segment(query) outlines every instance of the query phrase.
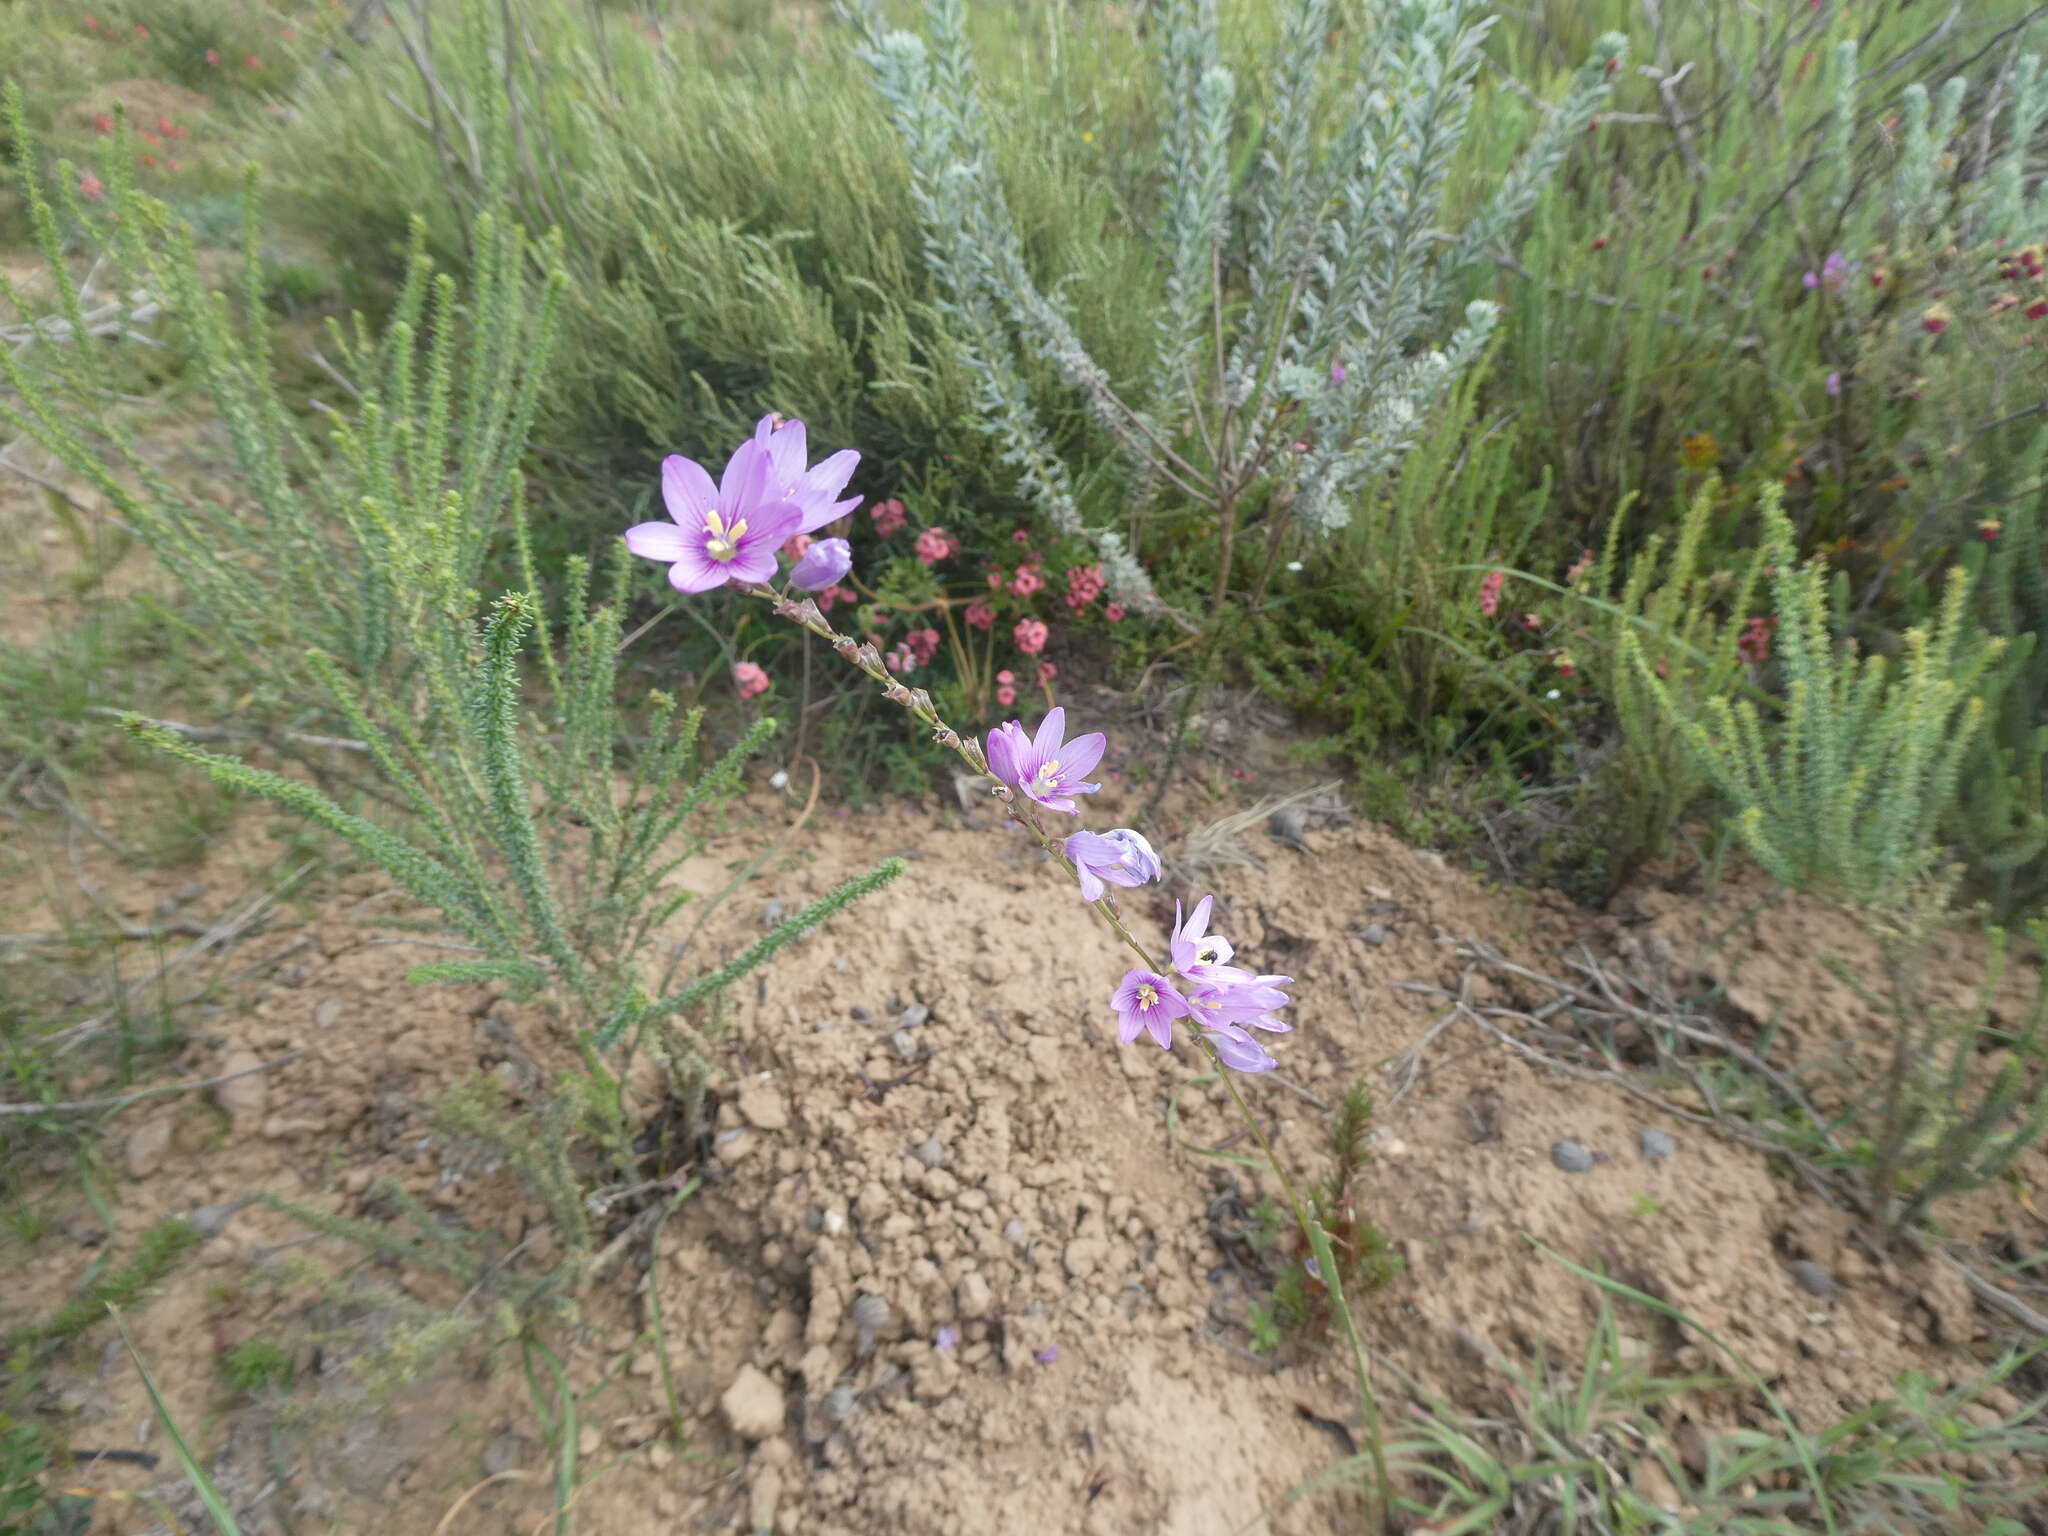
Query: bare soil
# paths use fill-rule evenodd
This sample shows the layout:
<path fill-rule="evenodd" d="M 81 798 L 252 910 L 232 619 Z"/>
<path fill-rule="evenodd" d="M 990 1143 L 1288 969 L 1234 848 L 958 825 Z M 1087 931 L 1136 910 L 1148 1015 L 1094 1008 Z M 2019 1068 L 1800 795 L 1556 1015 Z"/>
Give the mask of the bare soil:
<path fill-rule="evenodd" d="M 1316 1343 L 1250 1353 L 1242 1215 L 1271 1179 L 1198 1149 L 1247 1150 L 1239 1120 L 1190 1052 L 1117 1046 L 1105 999 L 1124 963 L 1109 935 L 993 808 L 902 804 L 825 814 L 705 929 L 700 960 L 738 953 L 766 924 L 891 851 L 911 860 L 904 881 L 801 942 L 732 998 L 715 1041 L 715 1145 L 702 1188 L 584 1297 L 567 1358 L 582 1404 L 578 1529 L 609 1536 L 652 1529 L 872 1533 L 1150 1532 L 1326 1531 L 1358 1520 L 1346 1494 L 1289 1495 L 1342 1455 L 1357 1403 L 1340 1349 Z M 1693 899 L 1649 888 L 1594 917 L 1551 895 L 1489 886 L 1364 824 L 1311 825 L 1298 849 L 1250 831 L 1237 846 L 1259 862 L 1131 894 L 1133 925 L 1157 940 L 1180 898 L 1219 891 L 1218 924 L 1256 964 L 1300 978 L 1280 1071 L 1245 1088 L 1298 1179 L 1323 1174 L 1329 1110 L 1362 1077 L 1380 1099 L 1363 1199 L 1406 1269 L 1360 1308 L 1393 1422 L 1430 1400 L 1486 1412 L 1510 1387 L 1500 1362 L 1577 1361 L 1601 1300 L 1559 1257 L 1657 1296 L 1719 1334 L 1812 1426 L 1885 1396 L 1902 1371 L 1966 1380 L 2010 1326 L 1976 1306 L 1955 1269 L 1922 1257 L 1878 1258 L 1851 1241 L 1848 1220 L 1745 1144 L 1569 1067 L 1569 1051 L 1488 1008 L 1535 1009 L 1552 995 L 1460 949 L 1475 938 L 1542 975 L 1564 975 L 1573 956 L 1685 978 L 1709 918 Z M 344 1269 L 364 1256 L 248 1199 L 262 1191 L 361 1216 L 375 1180 L 392 1176 L 457 1228 L 549 1250 L 542 1213 L 509 1175 L 475 1169 L 427 1125 L 427 1106 L 468 1073 L 494 1072 L 519 1106 L 576 1059 L 559 1021 L 476 988 L 411 988 L 418 918 L 371 877 L 348 877 L 289 901 L 231 946 L 246 980 L 202 1020 L 165 1079 L 194 1080 L 301 1052 L 269 1072 L 125 1110 L 105 1131 L 124 1245 L 156 1218 L 201 1210 L 218 1231 L 128 1321 L 176 1416 L 256 1531 L 538 1531 L 551 1475 L 516 1361 L 471 1345 L 376 1409 L 348 1397 L 328 1312 L 275 1275 L 296 1254 Z M 1873 1039 L 1864 1003 L 1812 963 L 1824 951 L 1867 965 L 1861 934 L 1826 907 L 1788 900 L 1719 952 L 1739 1007 L 1795 1022 L 1800 1047 Z M 158 1469 L 95 1463 L 77 1481 L 191 1508 L 128 1359 L 97 1330 L 62 1356 L 44 1391 L 77 1448 L 152 1450 Z M 244 905 L 251 873 L 275 861 L 261 815 L 221 838 L 206 868 L 135 876 L 95 843 L 80 856 L 98 892 L 139 925 L 168 909 L 212 920 Z M 104 1239 L 81 1201 L 73 1223 L 16 1258 L 0 1327 L 47 1315 L 79 1280 Z M 730 829 L 678 878 L 708 893 L 796 815 L 791 801 L 759 785 Z M 1959 1202 L 1951 1226 L 1988 1248 L 2041 1243 L 2025 1180 Z M 290 1342 L 300 1371 L 292 1391 L 251 1401 L 219 1380 L 221 1355 L 256 1337 Z M 1670 1375 L 1715 1366 L 1696 1339 L 1644 1309 L 1622 1310 L 1623 1351 Z M 1682 1445 L 1756 1417 L 1739 1393 L 1697 1391 L 1667 1410 Z M 647 1287 L 657 1288 L 687 1441 L 674 1444 L 649 1329 Z M 59 876 L 6 916 L 10 930 L 52 921 L 67 899 Z M 157 1529 L 149 1502 L 102 1498 L 99 1531 Z M 443 1306 L 464 1300 L 437 1280 L 390 1268 L 378 1278 Z M 1188 799 L 1158 840 L 1171 851 L 1217 812 Z M 1785 1267 L 1795 1257 L 1825 1265 L 1842 1294 L 1810 1296 Z M 1963 948 L 1939 958 L 1957 989 L 1974 984 L 1980 959 Z M 1091 820 L 1131 814 L 1139 797 L 1112 781 Z M 1581 1174 L 1552 1161 L 1563 1138 L 1600 1158 Z M 1678 1145 L 1654 1163 L 1639 1148 L 1652 1125 Z M 856 1299 L 887 1308 L 863 1339 Z M 1447 993 L 1475 1010 L 1441 1027 Z"/>

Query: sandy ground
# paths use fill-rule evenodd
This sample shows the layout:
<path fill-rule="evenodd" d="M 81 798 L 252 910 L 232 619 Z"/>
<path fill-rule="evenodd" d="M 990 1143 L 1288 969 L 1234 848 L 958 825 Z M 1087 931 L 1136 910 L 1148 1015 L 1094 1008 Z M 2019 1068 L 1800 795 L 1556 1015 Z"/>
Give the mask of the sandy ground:
<path fill-rule="evenodd" d="M 1109 935 L 993 809 L 902 805 L 825 817 L 714 919 L 710 954 L 736 953 L 767 922 L 891 851 L 911 860 L 904 881 L 801 943 L 734 997 L 715 1045 L 715 1152 L 700 1191 L 584 1298 L 567 1357 L 583 1403 L 578 1528 L 877 1533 L 1145 1532 L 1320 1531 L 1353 1524 L 1359 1510 L 1344 1494 L 1287 1495 L 1340 1456 L 1356 1398 L 1336 1348 L 1247 1349 L 1242 1203 L 1268 1187 L 1254 1171 L 1195 1149 L 1245 1149 L 1240 1122 L 1189 1051 L 1117 1046 L 1105 999 L 1123 965 Z M 1288 849 L 1253 831 L 1240 844 L 1261 862 L 1134 893 L 1126 909 L 1142 936 L 1161 937 L 1175 897 L 1219 892 L 1218 924 L 1256 964 L 1300 978 L 1282 1069 L 1247 1091 L 1298 1176 L 1322 1174 L 1329 1108 L 1360 1077 L 1379 1097 L 1363 1204 L 1395 1242 L 1405 1273 L 1361 1306 L 1393 1419 L 1434 1398 L 1483 1412 L 1509 1387 L 1498 1362 L 1580 1358 L 1600 1296 L 1543 1249 L 1659 1297 L 1721 1334 L 1809 1425 L 1864 1404 L 1909 1369 L 1961 1381 L 1982 1363 L 1999 1325 L 1941 1264 L 1874 1261 L 1837 1213 L 1731 1137 L 1527 1054 L 1563 1048 L 1486 1011 L 1550 998 L 1460 950 L 1472 938 L 1551 976 L 1577 955 L 1684 974 L 1702 922 L 1695 901 L 1650 889 L 1596 918 L 1544 894 L 1494 889 L 1364 824 L 1325 824 Z M 557 1020 L 477 988 L 409 988 L 408 913 L 371 878 L 335 880 L 236 945 L 238 966 L 269 964 L 208 1017 L 166 1076 L 193 1079 L 299 1051 L 288 1064 L 213 1091 L 130 1108 L 107 1131 L 124 1241 L 153 1219 L 275 1193 L 357 1216 L 379 1177 L 395 1177 L 457 1228 L 547 1246 L 541 1212 L 508 1174 L 479 1172 L 426 1123 L 427 1106 L 466 1073 L 493 1072 L 520 1103 L 575 1060 Z M 294 1254 L 345 1267 L 362 1256 L 260 1205 L 239 1206 L 130 1324 L 180 1419 L 259 1530 L 531 1531 L 547 1512 L 545 1458 L 515 1359 L 468 1345 L 379 1412 L 351 1405 L 339 1347 L 317 1362 L 310 1341 L 334 1316 L 274 1276 Z M 1857 935 L 1824 909 L 1787 903 L 1721 956 L 1743 1003 L 1836 1041 L 1871 1027 L 1854 993 L 1810 974 L 1820 949 L 1858 960 Z M 75 1445 L 165 1450 L 127 1358 L 94 1335 L 61 1358 L 50 1389 Z M 139 922 L 183 893 L 203 917 L 228 910 L 264 859 L 262 817 L 244 817 L 205 870 L 103 883 Z M 82 1205 L 72 1228 L 21 1256 L 0 1324 L 44 1314 L 91 1262 L 100 1234 Z M 300 1379 L 290 1395 L 254 1403 L 222 1387 L 217 1357 L 252 1337 L 298 1340 Z M 764 786 L 681 879 L 709 890 L 795 813 Z M 1711 1366 L 1695 1340 L 1643 1308 L 1622 1309 L 1623 1352 L 1669 1375 Z M 2039 1218 L 2004 1188 L 1950 1212 L 1979 1242 L 2039 1245 Z M 1696 1392 L 1667 1409 L 1681 1443 L 1736 1426 L 1752 1413 L 1732 1393 Z M 647 1287 L 657 1288 L 688 1440 L 672 1444 L 649 1327 Z M 93 1484 L 176 1494 L 176 1478 L 101 1467 Z M 1785 1266 L 1796 1257 L 1826 1265 L 1843 1294 L 1807 1295 Z M 144 1504 L 101 1501 L 106 1531 L 154 1529 Z M 398 1267 L 380 1280 L 445 1305 L 461 1295 Z M 1573 1174 L 1550 1155 L 1568 1137 L 1600 1160 Z M 1092 808 L 1100 825 L 1137 803 L 1113 784 Z M 1654 1125 L 1678 1148 L 1648 1162 L 1640 1134 Z M 1183 815 L 1159 840 L 1180 847 L 1199 818 Z M 1444 1023 L 1445 992 L 1478 1011 Z"/>

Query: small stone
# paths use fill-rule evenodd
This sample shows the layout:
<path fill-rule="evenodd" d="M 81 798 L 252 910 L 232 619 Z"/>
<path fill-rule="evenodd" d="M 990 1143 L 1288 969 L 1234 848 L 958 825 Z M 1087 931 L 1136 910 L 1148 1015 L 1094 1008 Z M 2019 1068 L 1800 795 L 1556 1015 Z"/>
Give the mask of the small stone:
<path fill-rule="evenodd" d="M 649 1446 L 647 1455 L 651 1468 L 657 1472 L 665 1471 L 671 1464 L 675 1456 L 669 1446 L 656 1441 Z"/>
<path fill-rule="evenodd" d="M 1272 813 L 1267 820 L 1267 833 L 1275 840 L 1299 852 L 1311 852 L 1304 836 L 1306 825 L 1305 817 L 1299 807 L 1283 806 Z"/>
<path fill-rule="evenodd" d="M 1382 925 L 1376 922 L 1368 924 L 1359 934 L 1362 941 L 1376 947 L 1383 946 L 1387 938 L 1387 929 Z"/>
<path fill-rule="evenodd" d="M 1550 1161 L 1562 1171 L 1577 1174 L 1589 1171 L 1599 1159 L 1578 1142 L 1569 1139 L 1557 1141 L 1550 1150 Z"/>
<path fill-rule="evenodd" d="M 585 1425 L 578 1434 L 578 1452 L 581 1457 L 588 1458 L 595 1456 L 602 1447 L 601 1431 L 594 1425 Z"/>
<path fill-rule="evenodd" d="M 752 1125 L 762 1130 L 777 1131 L 786 1129 L 790 1123 L 788 1107 L 782 1097 L 772 1086 L 758 1081 L 747 1083 L 739 1093 L 737 1106 L 740 1114 Z"/>
<path fill-rule="evenodd" d="M 931 1011 L 926 1005 L 913 1003 L 901 1011 L 896 1021 L 901 1029 L 912 1029 L 923 1026 L 929 1019 Z"/>
<path fill-rule="evenodd" d="M 318 1004 L 314 1012 L 314 1023 L 317 1028 L 324 1030 L 332 1028 L 338 1023 L 343 1011 L 343 1005 L 340 1000 L 329 998 Z"/>
<path fill-rule="evenodd" d="M 762 916 L 764 927 L 773 927 L 781 922 L 784 914 L 784 907 L 781 899 L 770 899 L 764 904 Z"/>
<path fill-rule="evenodd" d="M 773 1464 L 757 1467 L 753 1475 L 749 1490 L 748 1515 L 751 1529 L 757 1532 L 772 1532 L 776 1527 L 783 1484 L 782 1470 Z"/>
<path fill-rule="evenodd" d="M 220 1075 L 243 1074 L 214 1088 L 215 1101 L 229 1117 L 235 1129 L 246 1133 L 262 1123 L 267 1109 L 268 1087 L 265 1073 L 256 1069 L 262 1067 L 262 1058 L 244 1047 L 228 1053 L 220 1066 Z"/>
<path fill-rule="evenodd" d="M 822 1405 L 825 1415 L 835 1423 L 843 1422 L 851 1416 L 856 1405 L 856 1395 L 852 1389 L 844 1385 L 838 1385 L 825 1395 Z"/>
<path fill-rule="evenodd" d="M 124 1144 L 124 1161 L 129 1179 L 142 1180 L 158 1172 L 171 1146 L 173 1126 L 169 1116 L 159 1114 L 141 1122 L 129 1133 Z"/>
<path fill-rule="evenodd" d="M 1642 1131 L 1640 1141 L 1642 1155 L 1645 1160 L 1653 1164 L 1673 1154 L 1677 1148 L 1675 1140 L 1667 1133 L 1659 1128 L 1651 1127 Z"/>
<path fill-rule="evenodd" d="M 526 1466 L 537 1451 L 530 1441 L 513 1429 L 507 1428 L 494 1437 L 484 1450 L 481 1464 L 485 1473 L 493 1476 Z"/>
<path fill-rule="evenodd" d="M 985 1278 L 977 1271 L 970 1271 L 959 1282 L 956 1288 L 956 1305 L 960 1316 L 966 1320 L 979 1320 L 988 1316 L 993 1306 L 992 1292 Z"/>
<path fill-rule="evenodd" d="M 1002 1233 L 1004 1240 L 1014 1246 L 1021 1246 L 1027 1241 L 1029 1234 L 1025 1223 L 1019 1218 L 1012 1217 L 1005 1225 Z"/>
<path fill-rule="evenodd" d="M 784 1421 L 784 1405 L 781 1391 L 770 1378 L 750 1363 L 742 1368 L 720 1400 L 721 1408 L 734 1431 L 746 1439 L 753 1441 L 765 1440 L 779 1433 Z"/>
<path fill-rule="evenodd" d="M 857 1351 L 862 1357 L 870 1352 L 880 1331 L 888 1323 L 890 1312 L 887 1303 L 880 1297 L 868 1292 L 862 1292 L 855 1297 L 850 1310 L 857 1329 Z"/>
<path fill-rule="evenodd" d="M 914 1060 L 919 1052 L 915 1039 L 908 1030 L 899 1028 L 892 1035 L 891 1042 L 898 1055 L 905 1061 Z"/>
<path fill-rule="evenodd" d="M 1108 1244 L 1099 1238 L 1076 1238 L 1067 1244 L 1062 1258 L 1067 1275 L 1076 1280 L 1085 1280 L 1099 1268 L 1108 1253 Z"/>
<path fill-rule="evenodd" d="M 1814 1296 L 1828 1298 L 1839 1296 L 1842 1289 L 1832 1274 L 1820 1264 L 1804 1259 L 1791 1261 L 1787 1267 L 1792 1276 L 1801 1289 Z"/>
<path fill-rule="evenodd" d="M 919 1146 L 915 1152 L 916 1159 L 928 1169 L 937 1169 L 944 1160 L 944 1149 L 942 1144 L 936 1137 L 932 1137 Z"/>
<path fill-rule="evenodd" d="M 220 1232 L 239 1207 L 233 1204 L 206 1204 L 196 1208 L 185 1217 L 186 1222 L 200 1233 L 203 1238 L 211 1238 Z"/>

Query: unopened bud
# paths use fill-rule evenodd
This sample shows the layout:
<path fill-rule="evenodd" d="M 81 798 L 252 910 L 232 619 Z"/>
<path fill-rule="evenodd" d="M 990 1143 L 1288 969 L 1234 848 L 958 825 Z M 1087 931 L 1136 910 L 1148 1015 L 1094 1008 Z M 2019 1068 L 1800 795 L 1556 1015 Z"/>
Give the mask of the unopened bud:
<path fill-rule="evenodd" d="M 881 653 L 872 642 L 860 644 L 854 658 L 857 664 L 871 672 L 884 671 Z"/>
<path fill-rule="evenodd" d="M 911 698 L 910 690 L 899 682 L 891 681 L 884 690 L 884 698 L 893 703 L 907 703 Z"/>
<path fill-rule="evenodd" d="M 906 701 L 909 708 L 923 716 L 936 716 L 935 707 L 928 692 L 921 687 L 910 690 Z"/>
<path fill-rule="evenodd" d="M 839 636 L 834 642 L 834 649 L 843 659 L 854 661 L 858 659 L 859 643 L 850 636 Z"/>
<path fill-rule="evenodd" d="M 952 729 L 940 723 L 935 730 L 934 739 L 935 743 L 948 750 L 959 750 L 962 744 L 961 739 Z"/>
<path fill-rule="evenodd" d="M 796 622 L 810 628 L 824 627 L 824 619 L 814 599 L 807 597 L 800 600 L 795 604 L 792 616 Z"/>

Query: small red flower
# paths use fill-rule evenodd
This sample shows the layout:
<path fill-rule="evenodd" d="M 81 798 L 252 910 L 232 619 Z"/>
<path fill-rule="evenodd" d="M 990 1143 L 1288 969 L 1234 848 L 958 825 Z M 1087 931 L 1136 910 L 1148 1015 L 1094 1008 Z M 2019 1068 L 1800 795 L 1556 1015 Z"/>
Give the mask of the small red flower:
<path fill-rule="evenodd" d="M 245 56 L 244 61 L 245 66 L 254 72 L 262 69 L 262 62 L 259 56 L 251 54 Z"/>
<path fill-rule="evenodd" d="M 1603 235 L 1594 237 L 1591 243 L 1591 249 L 1596 252 L 1603 250 L 1608 246 L 1608 238 Z"/>
<path fill-rule="evenodd" d="M 100 114 L 94 118 L 94 126 L 96 133 L 102 136 L 111 135 L 114 130 L 114 120 L 109 114 Z"/>
<path fill-rule="evenodd" d="M 1038 679 L 1041 685 L 1049 683 L 1058 676 L 1058 668 L 1050 661 L 1041 661 L 1038 666 Z"/>
<path fill-rule="evenodd" d="M 996 617 L 990 604 L 982 600 L 977 600 L 968 605 L 964 613 L 965 620 L 971 627 L 984 632 L 991 630 Z"/>
<path fill-rule="evenodd" d="M 2048 316 L 2048 301 L 2038 301 L 2028 307 L 2025 311 L 2026 318 L 2036 321 Z"/>
<path fill-rule="evenodd" d="M 146 38 L 150 35 L 148 27 L 140 23 L 135 23 L 133 29 L 136 35 Z"/>
<path fill-rule="evenodd" d="M 1105 605 L 1104 612 L 1105 618 L 1111 622 L 1121 622 L 1126 616 L 1126 609 L 1121 603 L 1111 602 Z"/>
<path fill-rule="evenodd" d="M 1976 530 L 1978 539 L 1986 543 L 1995 542 L 2002 532 L 2002 524 L 1996 519 L 1985 519 L 1978 522 Z"/>
<path fill-rule="evenodd" d="M 1020 651 L 1028 655 L 1035 655 L 1042 651 L 1049 637 L 1049 627 L 1040 620 L 1029 618 L 1019 621 L 1013 631 L 1013 638 Z"/>
<path fill-rule="evenodd" d="M 222 61 L 222 56 L 217 49 L 208 49 L 204 55 L 205 61 L 209 66 L 218 67 Z"/>

